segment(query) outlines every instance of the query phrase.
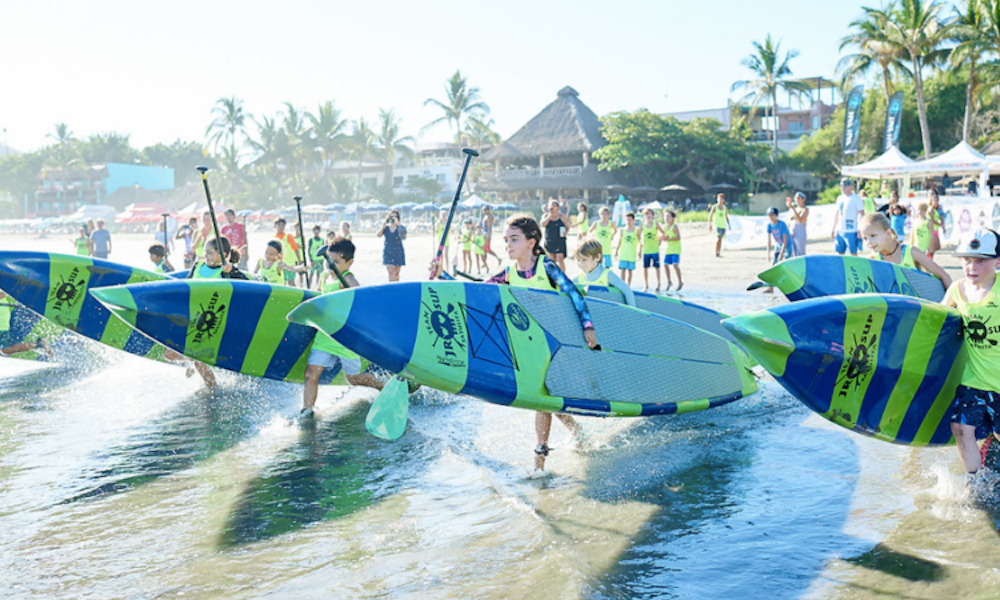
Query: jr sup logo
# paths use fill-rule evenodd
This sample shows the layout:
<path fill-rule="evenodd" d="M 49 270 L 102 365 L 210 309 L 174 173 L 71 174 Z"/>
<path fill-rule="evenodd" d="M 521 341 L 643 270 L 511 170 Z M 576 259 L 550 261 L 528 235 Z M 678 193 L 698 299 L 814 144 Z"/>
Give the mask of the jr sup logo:
<path fill-rule="evenodd" d="M 868 380 L 874 367 L 873 360 L 878 351 L 878 335 L 873 330 L 873 315 L 869 314 L 860 336 L 854 335 L 853 345 L 845 345 L 845 352 L 847 359 L 841 367 L 836 384 L 836 395 L 841 398 L 846 397 Z"/>

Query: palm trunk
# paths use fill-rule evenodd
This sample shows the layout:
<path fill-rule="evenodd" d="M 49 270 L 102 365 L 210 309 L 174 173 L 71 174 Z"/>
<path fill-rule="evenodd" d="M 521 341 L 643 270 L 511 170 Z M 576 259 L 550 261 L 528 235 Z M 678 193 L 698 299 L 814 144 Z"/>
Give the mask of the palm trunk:
<path fill-rule="evenodd" d="M 931 151 L 931 141 L 926 111 L 926 106 L 919 61 L 916 55 L 913 54 L 912 62 L 916 97 L 917 98 L 919 121 L 921 129 L 921 134 L 924 152 L 924 159 L 929 158 Z"/>
<path fill-rule="evenodd" d="M 772 95 L 772 106 L 771 110 L 773 143 L 772 162 L 776 164 L 778 152 L 778 130 L 777 107 L 777 96 L 775 91 Z"/>
<path fill-rule="evenodd" d="M 883 74 L 884 88 L 886 103 L 887 110 L 888 110 L 888 106 L 891 100 L 892 91 L 890 83 L 890 75 L 888 67 L 883 65 Z"/>
<path fill-rule="evenodd" d="M 971 121 L 973 106 L 973 96 L 976 64 L 975 59 L 970 59 L 970 68 L 969 79 L 966 90 L 966 98 L 965 111 L 963 125 L 963 140 L 968 144 Z"/>

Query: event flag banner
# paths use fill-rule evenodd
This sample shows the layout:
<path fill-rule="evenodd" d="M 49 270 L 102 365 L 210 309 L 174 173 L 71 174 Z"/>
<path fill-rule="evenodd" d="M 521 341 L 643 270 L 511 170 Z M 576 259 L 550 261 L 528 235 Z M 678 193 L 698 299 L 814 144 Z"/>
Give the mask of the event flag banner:
<path fill-rule="evenodd" d="M 899 143 L 903 100 L 904 96 L 904 92 L 898 90 L 891 98 L 888 105 L 884 129 L 883 154 L 892 147 L 898 147 Z"/>
<path fill-rule="evenodd" d="M 847 107 L 845 116 L 843 142 L 843 155 L 849 155 L 857 153 L 859 146 L 859 137 L 861 113 L 864 87 L 859 85 L 854 88 L 849 95 L 847 101 Z"/>

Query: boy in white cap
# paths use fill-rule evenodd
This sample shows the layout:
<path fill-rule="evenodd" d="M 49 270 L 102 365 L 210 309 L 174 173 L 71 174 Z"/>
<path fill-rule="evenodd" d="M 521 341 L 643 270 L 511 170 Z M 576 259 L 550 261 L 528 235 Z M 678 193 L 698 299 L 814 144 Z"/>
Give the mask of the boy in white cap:
<path fill-rule="evenodd" d="M 955 308 L 962 314 L 964 325 L 964 340 L 969 356 L 952 406 L 951 429 L 956 441 L 959 455 L 970 483 L 980 468 L 981 459 L 975 438 L 996 435 L 1000 440 L 1000 289 L 996 274 L 1000 256 L 1000 236 L 991 229 L 979 229 L 961 240 L 955 253 L 961 260 L 965 278 L 954 282 L 948 289 L 941 303 Z"/>

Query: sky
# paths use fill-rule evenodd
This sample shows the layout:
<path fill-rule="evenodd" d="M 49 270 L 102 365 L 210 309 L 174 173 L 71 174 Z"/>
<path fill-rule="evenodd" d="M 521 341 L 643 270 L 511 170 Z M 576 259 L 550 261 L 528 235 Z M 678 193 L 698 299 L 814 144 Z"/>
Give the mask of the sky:
<path fill-rule="evenodd" d="M 423 103 L 427 98 L 445 99 L 445 82 L 458 68 L 491 109 L 496 129 L 506 139 L 556 97 L 556 91 L 569 84 L 599 116 L 617 110 L 685 111 L 725 106 L 733 82 L 751 77 L 741 62 L 768 33 L 800 54 L 790 63 L 795 76 L 834 76 L 840 39 L 847 34 L 849 23 L 862 15 L 861 7 L 879 2 L 779 0 L 636 1 L 546 0 L 463 1 L 287 0 L 283 2 L 188 0 L 166 2 L 3 0 L 0 10 L 0 123 L 10 147 L 27 152 L 48 144 L 56 123 L 65 122 L 77 137 L 112 131 L 130 135 L 134 147 L 177 140 L 204 141 L 214 102 L 235 95 L 254 116 L 273 116 L 288 102 L 311 111 L 330 99 L 346 118 L 378 119 L 378 108 L 394 109 L 402 121 L 403 133 L 415 136 L 440 113 Z M 423 132 L 419 142 L 445 140 L 452 137 L 444 126 Z"/>

